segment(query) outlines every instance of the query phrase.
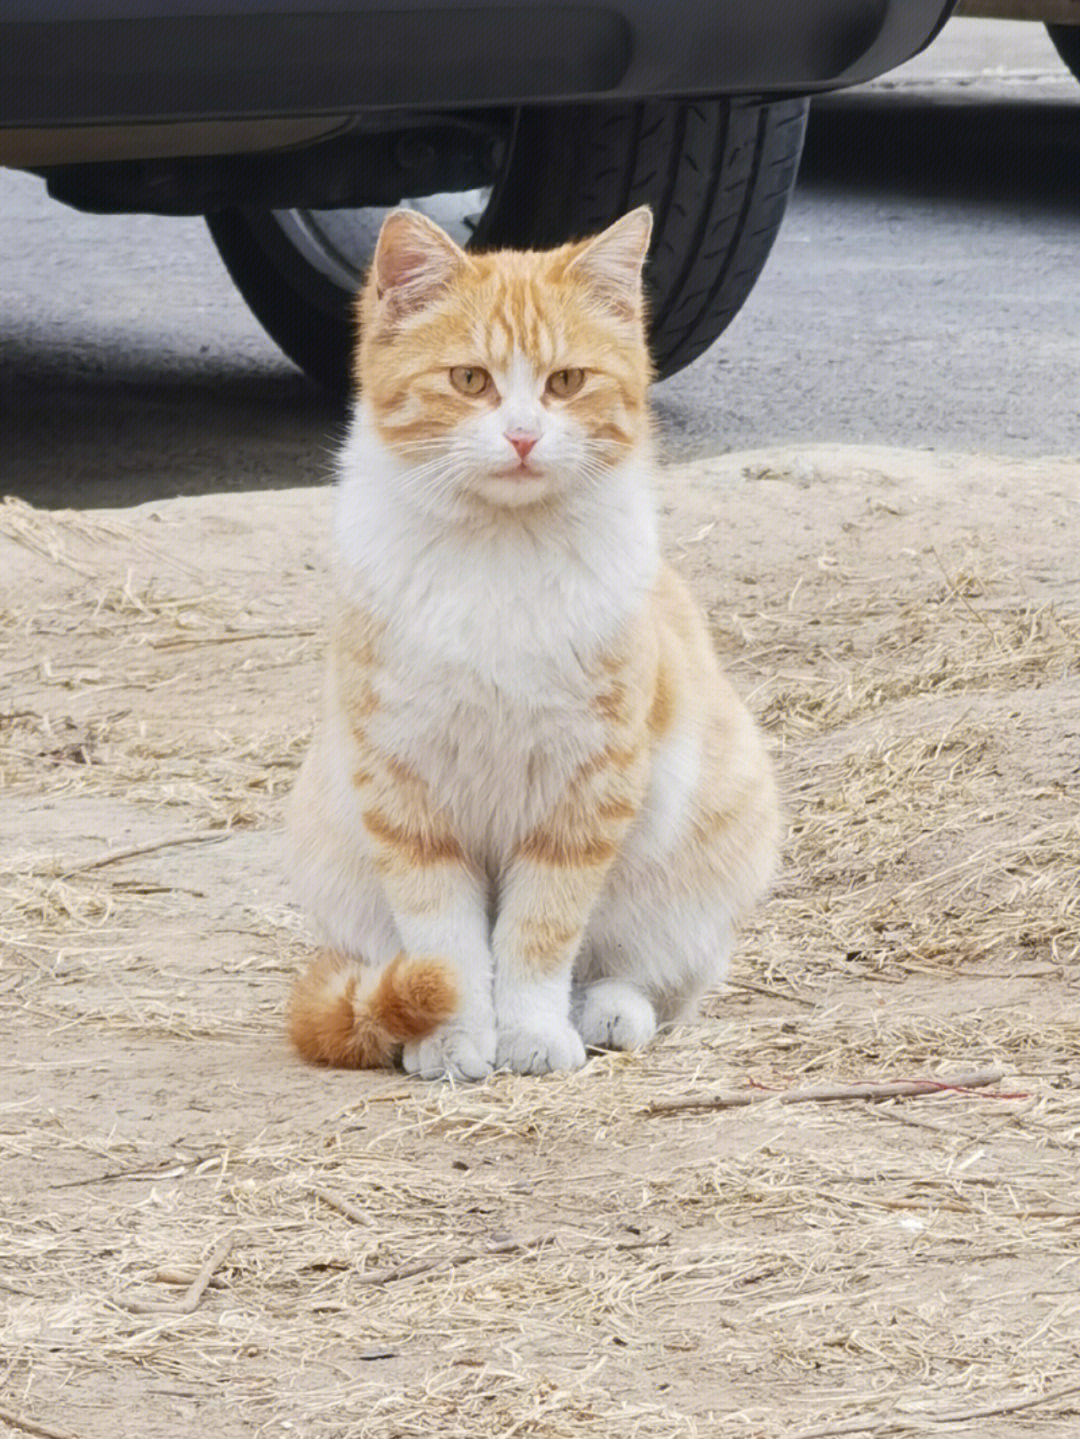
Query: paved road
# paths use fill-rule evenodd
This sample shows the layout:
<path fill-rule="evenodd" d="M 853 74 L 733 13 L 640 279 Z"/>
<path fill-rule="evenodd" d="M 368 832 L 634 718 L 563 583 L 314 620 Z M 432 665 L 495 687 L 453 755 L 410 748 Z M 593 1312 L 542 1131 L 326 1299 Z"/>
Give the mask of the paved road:
<path fill-rule="evenodd" d="M 794 441 L 874 442 L 1031 455 L 1080 453 L 1080 92 L 1037 26 L 961 21 L 949 26 L 929 54 L 871 88 L 816 104 L 798 189 L 766 273 L 741 315 L 711 353 L 656 391 L 666 450 L 677 458 Z M 41 504 L 108 505 L 201 490 L 314 483 L 322 479 L 342 415 L 310 389 L 263 335 L 231 288 L 200 220 L 82 216 L 51 202 L 33 177 L 0 172 L 0 488 Z"/>

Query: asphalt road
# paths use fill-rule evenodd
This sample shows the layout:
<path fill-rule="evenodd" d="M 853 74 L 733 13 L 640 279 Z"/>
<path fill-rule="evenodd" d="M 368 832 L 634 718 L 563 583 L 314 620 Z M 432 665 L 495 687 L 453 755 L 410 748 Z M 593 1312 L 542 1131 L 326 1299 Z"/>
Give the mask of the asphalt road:
<path fill-rule="evenodd" d="M 677 459 L 787 443 L 864 442 L 1025 455 L 1080 454 L 1080 85 L 1068 76 L 1038 26 L 955 21 L 928 55 L 870 88 L 815 104 L 800 181 L 770 263 L 744 311 L 709 354 L 656 390 L 664 448 Z M 264 336 L 234 292 L 200 220 L 84 216 L 50 201 L 37 178 L 0 171 L 0 489 L 41 505 L 116 505 L 199 491 L 321 483 L 342 414 L 310 388 Z"/>

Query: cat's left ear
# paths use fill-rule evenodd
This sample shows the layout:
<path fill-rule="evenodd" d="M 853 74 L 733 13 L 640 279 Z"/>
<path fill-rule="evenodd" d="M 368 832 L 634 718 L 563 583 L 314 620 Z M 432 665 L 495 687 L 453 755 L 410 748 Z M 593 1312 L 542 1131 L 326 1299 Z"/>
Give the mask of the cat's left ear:
<path fill-rule="evenodd" d="M 641 206 L 626 215 L 588 242 L 567 268 L 567 275 L 575 274 L 586 280 L 596 294 L 623 314 L 638 315 L 642 302 L 642 273 L 652 231 L 652 214 L 648 206 Z"/>
<path fill-rule="evenodd" d="M 440 295 L 459 272 L 470 264 L 465 252 L 435 223 L 417 211 L 397 210 L 389 214 L 382 225 L 371 267 L 371 275 L 377 302 L 385 304 L 392 317 L 397 318 L 419 311 Z"/>

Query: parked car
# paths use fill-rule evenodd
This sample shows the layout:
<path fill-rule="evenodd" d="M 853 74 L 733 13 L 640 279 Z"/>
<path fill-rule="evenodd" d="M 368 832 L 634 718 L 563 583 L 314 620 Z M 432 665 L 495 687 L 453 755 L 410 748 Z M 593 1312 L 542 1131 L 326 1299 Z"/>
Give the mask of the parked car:
<path fill-rule="evenodd" d="M 42 174 L 55 198 L 87 211 L 204 214 L 225 264 L 254 313 L 285 352 L 313 378 L 337 390 L 346 385 L 351 302 L 386 207 L 403 204 L 423 209 L 471 246 L 544 246 L 599 229 L 642 201 L 652 205 L 657 223 L 649 268 L 652 343 L 659 373 L 672 374 L 704 351 L 731 320 L 762 271 L 795 179 L 810 94 L 871 79 L 927 45 L 953 8 L 950 0 L 578 0 L 153 0 L 5 0 L 0 15 L 0 163 Z"/>
<path fill-rule="evenodd" d="M 1062 59 L 1075 76 L 1080 80 L 1080 0 L 959 0 L 955 13 L 972 17 L 1039 21 L 1044 23 L 1050 38 Z"/>

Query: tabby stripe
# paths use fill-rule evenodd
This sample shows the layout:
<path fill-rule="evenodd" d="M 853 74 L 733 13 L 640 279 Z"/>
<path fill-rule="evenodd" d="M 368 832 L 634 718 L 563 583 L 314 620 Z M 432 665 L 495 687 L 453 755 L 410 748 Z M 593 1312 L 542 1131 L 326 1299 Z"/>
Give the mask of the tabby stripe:
<path fill-rule="evenodd" d="M 375 809 L 365 810 L 362 817 L 365 828 L 375 840 L 406 855 L 417 865 L 425 866 L 450 862 L 463 862 L 465 857 L 461 845 L 452 835 L 435 833 L 398 827 L 392 824 L 385 815 Z"/>
<path fill-rule="evenodd" d="M 519 856 L 538 864 L 563 868 L 584 868 L 608 863 L 615 856 L 615 844 L 599 836 L 583 836 L 579 838 L 569 836 L 538 832 L 528 838 L 518 850 Z"/>
<path fill-rule="evenodd" d="M 572 781 L 574 788 L 582 784 L 593 776 L 611 767 L 621 771 L 628 769 L 638 758 L 639 750 L 634 747 L 618 747 L 609 744 L 590 759 L 584 762 L 578 768 Z"/>
<path fill-rule="evenodd" d="M 637 813 L 636 807 L 627 800 L 619 799 L 613 799 L 598 805 L 596 812 L 597 816 L 602 819 L 608 820 L 625 821 L 633 819 Z"/>

